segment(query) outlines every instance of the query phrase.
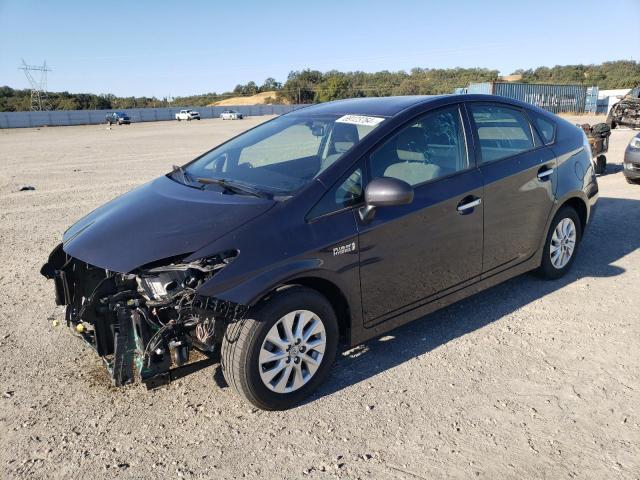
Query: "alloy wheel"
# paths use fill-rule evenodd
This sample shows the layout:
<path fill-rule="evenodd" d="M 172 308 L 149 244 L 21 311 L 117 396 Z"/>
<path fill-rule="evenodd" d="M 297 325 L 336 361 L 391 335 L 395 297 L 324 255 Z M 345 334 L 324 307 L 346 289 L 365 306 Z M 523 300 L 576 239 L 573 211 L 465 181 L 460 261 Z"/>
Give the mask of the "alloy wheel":
<path fill-rule="evenodd" d="M 552 265 L 558 270 L 563 268 L 569 263 L 575 249 L 577 238 L 577 231 L 576 226 L 573 220 L 569 218 L 563 218 L 557 225 L 553 233 L 550 245 L 550 257 Z"/>
<path fill-rule="evenodd" d="M 271 327 L 264 340 L 260 349 L 258 366 L 261 379 L 265 386 L 276 393 L 288 393 L 298 390 L 308 382 L 315 374 L 322 362 L 327 342 L 325 327 L 319 316 L 309 310 L 297 310 L 287 314 L 281 318 Z"/>

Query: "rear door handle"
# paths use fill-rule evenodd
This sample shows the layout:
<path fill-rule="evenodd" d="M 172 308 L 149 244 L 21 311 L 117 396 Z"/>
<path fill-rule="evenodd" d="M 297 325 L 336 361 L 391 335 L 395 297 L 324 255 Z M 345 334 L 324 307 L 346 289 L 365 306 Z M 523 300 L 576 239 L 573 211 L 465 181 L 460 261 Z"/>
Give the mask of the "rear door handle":
<path fill-rule="evenodd" d="M 477 197 L 466 197 L 457 205 L 457 211 L 461 213 L 468 213 L 477 206 L 481 204 L 481 199 Z"/>
<path fill-rule="evenodd" d="M 546 180 L 549 176 L 553 174 L 554 170 L 555 169 L 551 168 L 544 167 L 538 171 L 537 178 L 542 181 Z"/>

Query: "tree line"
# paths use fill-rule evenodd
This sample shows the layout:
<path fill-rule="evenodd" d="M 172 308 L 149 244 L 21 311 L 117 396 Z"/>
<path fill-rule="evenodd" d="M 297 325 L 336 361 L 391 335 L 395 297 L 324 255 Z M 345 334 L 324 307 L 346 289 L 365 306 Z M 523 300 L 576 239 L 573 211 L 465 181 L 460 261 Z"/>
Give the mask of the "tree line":
<path fill-rule="evenodd" d="M 214 92 L 200 95 L 177 97 L 172 99 L 151 97 L 120 97 L 110 94 L 100 94 L 57 92 L 48 94 L 48 102 L 53 110 L 118 109 L 174 106 L 205 106 L 228 97 L 253 95 L 263 92 L 276 92 L 274 96 L 267 99 L 269 103 L 314 103 L 346 98 L 374 96 L 435 94 L 451 93 L 455 88 L 464 87 L 473 82 L 500 81 L 499 71 L 482 68 L 463 68 L 441 69 L 415 68 L 410 71 L 342 72 L 335 70 L 324 72 L 310 69 L 290 72 L 285 82 L 281 83 L 270 77 L 259 85 L 253 81 L 238 85 L 230 92 L 218 93 Z M 602 89 L 631 88 L 640 85 L 640 62 L 622 60 L 593 65 L 570 65 L 517 70 L 512 74 L 519 76 L 518 82 L 530 83 L 595 85 Z M 26 89 L 14 89 L 0 86 L 0 111 L 22 111 L 30 109 L 30 91 Z"/>

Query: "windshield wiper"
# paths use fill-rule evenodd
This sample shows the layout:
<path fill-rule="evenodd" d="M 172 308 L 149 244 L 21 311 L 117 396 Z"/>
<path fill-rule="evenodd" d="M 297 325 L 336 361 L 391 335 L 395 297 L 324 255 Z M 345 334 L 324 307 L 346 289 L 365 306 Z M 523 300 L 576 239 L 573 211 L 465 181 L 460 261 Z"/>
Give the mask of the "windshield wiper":
<path fill-rule="evenodd" d="M 213 178 L 203 177 L 199 177 L 195 180 L 205 185 L 212 184 L 221 186 L 225 189 L 232 192 L 236 193 L 247 194 L 258 197 L 264 198 L 269 196 L 264 192 L 254 188 L 247 185 L 224 179 Z"/>

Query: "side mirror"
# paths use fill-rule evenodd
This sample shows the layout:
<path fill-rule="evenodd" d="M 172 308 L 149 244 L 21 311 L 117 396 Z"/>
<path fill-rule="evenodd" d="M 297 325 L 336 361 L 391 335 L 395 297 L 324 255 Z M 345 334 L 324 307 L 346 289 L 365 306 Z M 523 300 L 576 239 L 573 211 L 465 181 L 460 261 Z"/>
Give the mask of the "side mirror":
<path fill-rule="evenodd" d="M 408 183 L 398 179 L 389 177 L 383 177 L 372 180 L 367 186 L 365 190 L 365 205 L 359 211 L 361 220 L 365 222 L 369 221 L 374 217 L 376 207 L 383 207 L 404 205 L 409 204 L 413 201 L 414 193 L 413 188 Z"/>

